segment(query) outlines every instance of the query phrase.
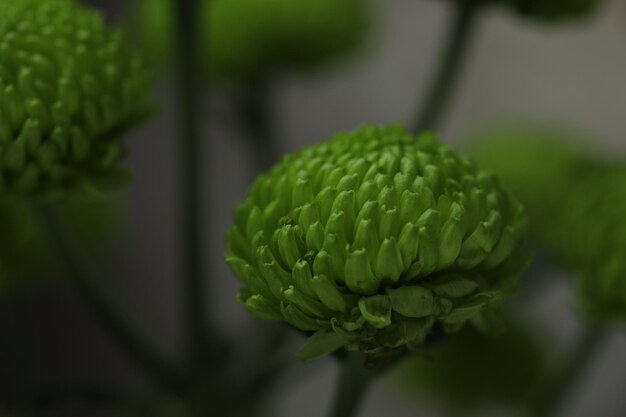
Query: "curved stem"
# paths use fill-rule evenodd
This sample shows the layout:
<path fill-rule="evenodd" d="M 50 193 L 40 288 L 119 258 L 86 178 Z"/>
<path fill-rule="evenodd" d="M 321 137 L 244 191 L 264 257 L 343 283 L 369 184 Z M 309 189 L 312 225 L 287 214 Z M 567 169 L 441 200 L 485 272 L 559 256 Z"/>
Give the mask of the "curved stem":
<path fill-rule="evenodd" d="M 271 86 L 268 79 L 260 80 L 249 86 L 244 95 L 241 105 L 241 110 L 243 114 L 244 124 L 247 130 L 247 139 L 255 161 L 255 174 L 269 168 L 269 167 L 280 159 L 279 146 L 276 140 L 276 133 L 273 128 L 272 117 L 272 111 L 273 105 L 272 101 Z"/>
<path fill-rule="evenodd" d="M 573 351 L 558 370 L 541 386 L 542 388 L 536 402 L 531 408 L 528 414 L 529 417 L 547 417 L 555 415 L 562 406 L 565 399 L 569 391 L 574 387 L 577 380 L 580 375 L 586 368 L 601 344 L 605 339 L 607 333 L 605 328 L 595 325 L 589 325 L 584 331 Z"/>
<path fill-rule="evenodd" d="M 198 10 L 198 0 L 179 0 L 174 2 L 178 25 L 178 106 L 179 110 L 178 121 L 180 136 L 175 138 L 180 147 L 180 181 L 182 209 L 181 214 L 181 224 L 183 237 L 181 250 L 184 273 L 182 278 L 185 314 L 185 324 L 187 328 L 189 355 L 196 360 L 200 360 L 205 353 L 205 319 L 207 315 L 205 297 L 207 290 L 205 282 L 208 278 L 205 268 L 204 259 L 209 253 L 204 236 L 205 230 L 203 219 L 208 218 L 209 214 L 202 203 L 201 195 L 205 188 L 201 169 L 205 148 L 203 144 L 208 138 L 201 138 L 198 116 L 201 108 L 199 89 L 198 31 L 199 27 L 197 20 Z"/>
<path fill-rule="evenodd" d="M 169 388 L 178 387 L 181 382 L 181 376 L 175 368 L 167 361 L 153 350 L 151 346 L 138 331 L 136 327 L 130 324 L 128 318 L 122 311 L 113 298 L 109 297 L 100 283 L 105 280 L 85 261 L 85 257 L 77 243 L 69 235 L 62 225 L 61 221 L 51 208 L 36 206 L 38 212 L 56 250 L 60 259 L 64 264 L 72 284 L 83 301 L 85 306 L 103 328 L 121 348 L 125 350 L 143 369 L 147 374 L 152 376 L 156 381 Z"/>
<path fill-rule="evenodd" d="M 348 353 L 343 363 L 332 410 L 329 417 L 356 417 L 358 412 L 361 401 L 366 392 L 373 375 L 372 370 L 368 370 L 365 366 L 363 355 L 356 353 Z"/>
<path fill-rule="evenodd" d="M 438 63 L 430 89 L 422 106 L 419 117 L 414 126 L 414 131 L 418 133 L 424 130 L 434 130 L 438 128 L 446 104 L 454 88 L 459 75 L 463 66 L 463 62 L 473 36 L 478 8 L 475 0 L 462 0 L 455 8 L 455 14 L 451 24 L 447 42 Z"/>

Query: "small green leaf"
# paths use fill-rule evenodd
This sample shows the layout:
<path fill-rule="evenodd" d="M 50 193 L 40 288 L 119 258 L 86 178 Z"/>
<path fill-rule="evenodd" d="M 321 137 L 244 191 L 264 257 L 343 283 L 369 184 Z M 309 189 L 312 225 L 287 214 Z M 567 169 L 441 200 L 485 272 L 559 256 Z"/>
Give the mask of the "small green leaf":
<path fill-rule="evenodd" d="M 451 298 L 461 298 L 469 295 L 478 289 L 478 284 L 472 280 L 459 275 L 454 274 L 452 275 L 448 275 L 444 277 L 436 279 L 433 283 L 429 285 L 429 288 L 439 296 Z"/>
<path fill-rule="evenodd" d="M 432 292 L 428 289 L 420 286 L 403 286 L 396 289 L 386 289 L 389 296 L 393 310 L 406 317 L 419 318 L 428 316 L 433 314 L 435 302 Z"/>
<path fill-rule="evenodd" d="M 304 346 L 298 352 L 297 357 L 301 362 L 306 362 L 314 360 L 329 354 L 341 348 L 347 344 L 347 339 L 343 334 L 322 329 L 318 331 L 309 338 Z"/>

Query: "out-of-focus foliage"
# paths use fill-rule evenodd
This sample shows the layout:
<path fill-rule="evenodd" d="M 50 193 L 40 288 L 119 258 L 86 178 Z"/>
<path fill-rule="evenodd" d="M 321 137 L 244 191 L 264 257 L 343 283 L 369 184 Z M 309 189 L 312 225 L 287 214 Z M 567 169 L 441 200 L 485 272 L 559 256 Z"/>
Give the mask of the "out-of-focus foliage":
<path fill-rule="evenodd" d="M 512 129 L 508 128 L 480 134 L 481 138 L 490 137 L 480 141 L 473 151 L 473 155 L 481 164 L 497 173 L 505 185 L 513 190 L 529 209 L 532 235 L 539 242 L 560 262 L 575 272 L 580 304 L 594 317 L 603 320 L 626 322 L 626 229 L 623 219 L 626 212 L 626 160 L 613 156 L 604 156 L 576 144 L 582 142 L 577 138 L 558 130 L 550 129 L 524 128 Z"/>
<path fill-rule="evenodd" d="M 550 229 L 549 244 L 579 275 L 577 282 L 579 297 L 584 309 L 593 316 L 601 320 L 617 321 L 626 324 L 626 221 L 626 163 L 615 166 L 609 166 L 592 170 L 579 178 L 572 184 L 567 195 L 563 199 L 552 228 Z"/>
<path fill-rule="evenodd" d="M 0 292 L 17 287 L 25 286 L 40 278 L 62 277 L 63 271 L 56 252 L 53 248 L 39 213 L 26 198 L 13 196 L 0 199 L 0 267 Z M 58 209 L 62 219 L 70 228 L 87 248 L 94 251 L 102 248 L 110 241 L 114 234 L 115 214 L 114 204 L 111 200 L 85 195 L 71 195 L 60 203 Z"/>
<path fill-rule="evenodd" d="M 519 320 L 507 316 L 508 330 L 502 336 L 495 338 L 486 337 L 472 328 L 466 328 L 454 337 L 444 340 L 428 349 L 425 355 L 416 355 L 400 365 L 394 375 L 396 382 L 402 384 L 405 392 L 420 403 L 430 400 L 445 408 L 459 412 L 459 415 L 465 415 L 484 407 L 495 406 L 513 409 L 525 406 L 534 394 L 533 389 L 545 370 L 547 362 L 547 350 L 543 339 L 534 328 Z"/>
<path fill-rule="evenodd" d="M 324 64 L 355 49 L 362 44 L 370 26 L 371 13 L 365 0 L 204 0 L 200 2 L 199 16 L 201 31 L 201 51 L 206 71 L 217 77 L 246 81 L 254 80 L 276 70 L 300 70 L 314 68 Z M 143 43 L 157 61 L 169 64 L 175 60 L 175 41 L 174 12 L 171 0 L 143 0 L 136 12 L 139 30 Z"/>
<path fill-rule="evenodd" d="M 125 130 L 145 116 L 150 108 L 149 93 L 153 78 L 143 59 L 126 44 L 124 35 L 119 29 L 110 30 L 106 27 L 100 14 L 71 0 L 3 0 L 0 4 L 0 193 L 29 193 L 54 192 L 77 186 L 93 186 L 117 181 L 120 176 L 119 162 L 123 152 L 119 137 Z"/>
<path fill-rule="evenodd" d="M 302 359 L 310 359 L 343 347 L 373 355 L 382 354 L 398 348 L 419 346 L 436 326 L 452 333 L 469 321 L 480 327 L 488 327 L 493 308 L 509 295 L 527 262 L 527 256 L 521 247 L 526 227 L 526 217 L 520 204 L 499 186 L 496 178 L 483 171 L 429 134 L 414 137 L 398 126 L 368 126 L 351 132 L 338 134 L 330 140 L 286 157 L 269 171 L 259 177 L 249 191 L 247 200 L 236 209 L 236 225 L 230 230 L 227 262 L 245 285 L 238 296 L 246 308 L 259 318 L 284 321 L 303 331 L 316 332 L 300 355 Z"/>
<path fill-rule="evenodd" d="M 471 155 L 482 166 L 495 172 L 506 187 L 523 202 L 531 217 L 530 227 L 534 235 L 541 235 L 552 222 L 552 218 L 568 188 L 577 176 L 591 168 L 594 164 L 581 144 L 583 140 L 568 132 L 558 128 L 519 124 L 515 126 L 503 126 L 481 131 L 471 137 Z"/>

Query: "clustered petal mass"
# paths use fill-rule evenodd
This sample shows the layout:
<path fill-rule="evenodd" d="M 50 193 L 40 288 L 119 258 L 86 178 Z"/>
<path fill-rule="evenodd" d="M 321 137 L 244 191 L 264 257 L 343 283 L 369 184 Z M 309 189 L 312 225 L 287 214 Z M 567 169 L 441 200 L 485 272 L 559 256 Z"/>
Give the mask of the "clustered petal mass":
<path fill-rule="evenodd" d="M 357 48 L 363 41 L 369 27 L 370 15 L 366 2 L 358 0 L 204 0 L 200 4 L 199 19 L 202 32 L 200 50 L 207 71 L 214 76 L 242 81 L 253 81 L 274 71 L 307 69 L 322 65 Z M 174 54 L 175 26 L 172 0 L 144 0 L 137 11 L 139 27 L 144 43 L 153 53 L 158 61 L 172 62 L 175 58 Z"/>
<path fill-rule="evenodd" d="M 374 355 L 400 348 L 420 345 L 434 328 L 453 332 L 469 320 L 479 326 L 487 321 L 485 314 L 512 289 L 527 260 L 521 246 L 527 222 L 522 206 L 501 188 L 493 176 L 476 168 L 468 159 L 460 157 L 430 134 L 414 137 L 399 127 L 368 126 L 349 133 L 340 133 L 330 140 L 286 157 L 272 169 L 258 178 L 250 190 L 247 199 L 236 209 L 236 221 L 228 236 L 227 262 L 245 285 L 237 297 L 258 318 L 284 321 L 305 332 L 315 332 L 300 354 L 301 359 L 311 359 L 342 347 Z"/>
<path fill-rule="evenodd" d="M 0 188 L 5 192 L 32 193 L 63 189 L 91 179 L 102 178 L 116 170 L 123 151 L 118 135 L 146 114 L 152 78 L 144 60 L 127 46 L 122 31 L 106 29 L 101 15 L 96 11 L 80 6 L 73 0 L 3 0 L 0 4 Z"/>

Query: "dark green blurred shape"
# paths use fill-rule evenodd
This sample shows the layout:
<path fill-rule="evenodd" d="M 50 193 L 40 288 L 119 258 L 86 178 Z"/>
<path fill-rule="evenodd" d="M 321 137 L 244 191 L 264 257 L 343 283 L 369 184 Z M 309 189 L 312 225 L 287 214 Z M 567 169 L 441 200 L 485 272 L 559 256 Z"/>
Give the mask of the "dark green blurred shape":
<path fill-rule="evenodd" d="M 403 363 L 396 372 L 404 386 L 406 393 L 410 394 L 420 403 L 427 399 L 454 412 L 464 416 L 482 407 L 495 406 L 520 407 L 527 404 L 533 393 L 533 387 L 544 370 L 547 360 L 544 340 L 538 336 L 535 327 L 507 317 L 508 331 L 498 338 L 490 338 L 472 328 L 465 328 L 454 338 L 449 338 L 430 348 L 426 357 L 417 355 Z"/>
<path fill-rule="evenodd" d="M 575 135 L 562 130 L 527 127 L 497 129 L 478 135 L 481 139 L 474 148 L 473 155 L 480 164 L 494 171 L 528 209 L 531 221 L 531 236 L 544 247 L 553 258 L 575 274 L 579 303 L 590 316 L 599 320 L 626 323 L 626 185 L 626 162 L 623 157 L 603 155 L 579 144 L 583 141 Z"/>
<path fill-rule="evenodd" d="M 42 279 L 63 278 L 63 268 L 52 245 L 38 210 L 29 199 L 18 197 L 5 197 L 0 200 L 0 268 L 0 293 L 8 290 L 30 285 Z M 116 212 L 113 200 L 89 195 L 73 195 L 58 203 L 60 217 L 69 228 L 67 232 L 75 234 L 88 251 L 99 251 L 113 238 L 116 220 Z"/>
<path fill-rule="evenodd" d="M 369 29 L 371 13 L 365 0 L 201 0 L 199 15 L 201 31 L 201 53 L 206 71 L 217 77 L 245 81 L 252 81 L 276 70 L 302 70 L 318 67 L 357 48 L 363 41 Z M 176 59 L 174 13 L 171 0 L 143 0 L 135 12 L 139 32 L 144 46 L 156 60 L 169 65 Z"/>
<path fill-rule="evenodd" d="M 556 21 L 580 18 L 587 16 L 596 9 L 602 0 L 452 0 L 458 3 L 473 3 L 477 5 L 498 5 L 506 7 L 525 17 L 536 20 L 545 21 Z"/>

